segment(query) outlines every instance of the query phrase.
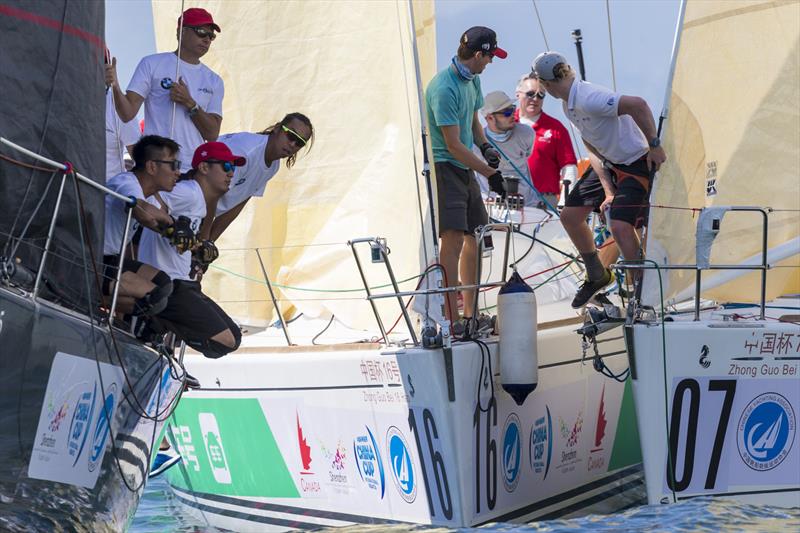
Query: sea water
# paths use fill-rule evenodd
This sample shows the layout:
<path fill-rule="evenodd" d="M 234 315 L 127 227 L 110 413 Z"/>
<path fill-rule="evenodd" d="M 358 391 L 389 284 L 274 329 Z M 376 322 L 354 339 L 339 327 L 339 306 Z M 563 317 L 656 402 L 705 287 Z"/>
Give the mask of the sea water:
<path fill-rule="evenodd" d="M 767 506 L 741 504 L 734 501 L 710 498 L 697 498 L 671 505 L 648 505 L 635 508 L 613 515 L 589 515 L 578 519 L 544 521 L 528 524 L 495 523 L 478 528 L 483 531 L 577 532 L 589 530 L 594 531 L 667 531 L 671 532 L 770 531 L 781 532 L 800 531 L 800 508 L 786 509 Z M 148 484 L 131 528 L 130 533 L 170 533 L 177 532 L 212 533 L 222 531 L 181 513 L 163 478 L 157 478 Z M 441 532 L 454 531 L 439 527 L 400 525 L 359 525 L 332 530 L 338 533 L 386 531 L 390 532 L 417 531 Z M 469 531 L 471 528 L 463 528 L 456 531 Z"/>

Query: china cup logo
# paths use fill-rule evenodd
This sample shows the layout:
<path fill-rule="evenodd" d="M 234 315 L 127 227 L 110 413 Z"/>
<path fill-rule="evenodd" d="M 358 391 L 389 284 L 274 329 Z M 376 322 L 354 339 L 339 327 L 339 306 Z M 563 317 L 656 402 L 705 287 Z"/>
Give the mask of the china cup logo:
<path fill-rule="evenodd" d="M 770 470 L 778 466 L 788 455 L 792 447 L 796 431 L 796 420 L 794 411 L 789 401 L 779 393 L 765 393 L 757 397 L 748 404 L 742 413 L 738 426 L 737 444 L 740 456 L 747 466 L 756 471 L 763 471 Z"/>

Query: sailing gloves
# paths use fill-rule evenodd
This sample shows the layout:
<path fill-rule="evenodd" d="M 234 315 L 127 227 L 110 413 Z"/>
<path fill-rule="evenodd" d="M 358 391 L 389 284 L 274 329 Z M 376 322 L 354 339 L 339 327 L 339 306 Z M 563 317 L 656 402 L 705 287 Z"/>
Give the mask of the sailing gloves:
<path fill-rule="evenodd" d="M 213 241 L 209 240 L 204 240 L 193 250 L 190 273 L 190 278 L 195 279 L 200 272 L 204 273 L 207 271 L 210 264 L 219 257 L 219 252 Z"/>
<path fill-rule="evenodd" d="M 500 164 L 500 156 L 498 152 L 490 143 L 486 142 L 480 146 L 480 150 L 482 154 L 488 165 L 492 168 L 497 169 Z"/>
<path fill-rule="evenodd" d="M 497 194 L 505 197 L 506 193 L 504 186 L 504 180 L 501 172 L 498 171 L 488 177 L 489 189 Z"/>
<path fill-rule="evenodd" d="M 195 234 L 191 227 L 191 220 L 185 216 L 179 216 L 173 221 L 174 222 L 163 231 L 163 235 L 169 239 L 171 245 L 173 245 L 179 253 L 183 253 L 194 247 L 197 241 Z"/>

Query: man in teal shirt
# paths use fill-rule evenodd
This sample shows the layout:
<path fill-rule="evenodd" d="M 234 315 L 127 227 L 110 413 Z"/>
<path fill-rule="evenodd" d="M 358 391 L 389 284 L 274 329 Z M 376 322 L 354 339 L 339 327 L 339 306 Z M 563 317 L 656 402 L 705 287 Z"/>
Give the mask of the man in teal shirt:
<path fill-rule="evenodd" d="M 477 26 L 469 29 L 462 35 L 457 53 L 448 67 L 437 74 L 431 81 L 426 91 L 426 107 L 436 174 L 439 219 L 440 259 L 446 274 L 448 286 L 457 286 L 460 273 L 460 282 L 465 285 L 476 284 L 477 245 L 474 230 L 487 223 L 488 217 L 473 170 L 488 177 L 491 190 L 504 194 L 502 174 L 496 170 L 500 162 L 499 155 L 487 141 L 477 112 L 484 105 L 479 76 L 494 57 L 507 58 L 506 51 L 498 47 L 495 32 L 489 28 Z M 459 322 L 456 295 L 448 293 L 448 307 L 455 334 L 463 331 L 464 322 Z M 464 290 L 463 294 L 465 322 L 471 317 L 476 295 L 476 290 Z M 479 146 L 485 161 L 476 156 L 471 149 L 473 144 Z"/>

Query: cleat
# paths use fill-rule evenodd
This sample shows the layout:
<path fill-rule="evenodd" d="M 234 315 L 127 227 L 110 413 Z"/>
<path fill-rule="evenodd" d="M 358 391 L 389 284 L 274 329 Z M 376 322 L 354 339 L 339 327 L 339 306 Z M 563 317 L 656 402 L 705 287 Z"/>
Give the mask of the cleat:
<path fill-rule="evenodd" d="M 586 279 L 575 296 L 571 304 L 572 308 L 577 309 L 586 305 L 595 294 L 614 282 L 614 274 L 607 268 L 604 275 L 600 280 L 594 281 Z"/>

